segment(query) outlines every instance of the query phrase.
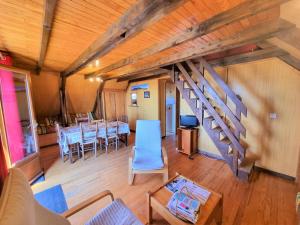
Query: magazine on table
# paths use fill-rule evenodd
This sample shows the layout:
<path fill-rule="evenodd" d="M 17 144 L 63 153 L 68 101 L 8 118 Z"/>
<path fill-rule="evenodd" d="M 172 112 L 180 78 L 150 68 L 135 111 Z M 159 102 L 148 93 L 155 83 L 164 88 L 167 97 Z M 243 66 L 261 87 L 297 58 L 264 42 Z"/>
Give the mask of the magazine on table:
<path fill-rule="evenodd" d="M 194 183 L 194 182 L 180 175 L 181 176 L 179 176 L 171 182 L 170 182 L 165 186 L 167 190 L 171 191 L 173 193 L 180 191 L 192 196 L 200 201 L 201 205 L 204 205 L 208 199 L 211 193 L 207 190 Z"/>
<path fill-rule="evenodd" d="M 172 196 L 168 203 L 167 207 L 172 214 L 181 219 L 187 221 L 194 223 L 196 223 L 198 219 L 198 214 L 200 207 L 200 201 L 196 199 L 192 198 L 184 193 L 179 191 L 176 191 Z"/>

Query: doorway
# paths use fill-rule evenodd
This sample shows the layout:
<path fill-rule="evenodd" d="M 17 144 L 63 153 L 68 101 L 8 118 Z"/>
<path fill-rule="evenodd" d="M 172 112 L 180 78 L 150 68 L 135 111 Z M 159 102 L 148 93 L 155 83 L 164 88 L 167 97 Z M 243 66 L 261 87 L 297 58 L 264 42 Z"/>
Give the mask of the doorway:
<path fill-rule="evenodd" d="M 158 81 L 159 87 L 159 118 L 161 122 L 161 129 L 162 137 L 175 135 L 176 134 L 176 130 L 179 124 L 179 111 L 180 95 L 174 83 L 169 79 L 159 79 L 159 83 Z"/>
<path fill-rule="evenodd" d="M 166 106 L 166 136 L 168 136 L 175 135 L 176 131 L 176 88 L 174 84 L 170 82 L 168 82 L 167 81 L 165 90 L 166 94 L 166 102 L 165 100 Z"/>
<path fill-rule="evenodd" d="M 37 139 L 36 125 L 31 95 L 29 72 L 13 68 L 0 66 L 0 97 L 1 101 L 0 108 L 0 118 L 1 138 L 4 150 L 5 160 L 8 168 L 13 167 L 17 167 L 23 170 L 29 181 L 33 180 L 42 174 L 42 169 L 40 163 Z"/>

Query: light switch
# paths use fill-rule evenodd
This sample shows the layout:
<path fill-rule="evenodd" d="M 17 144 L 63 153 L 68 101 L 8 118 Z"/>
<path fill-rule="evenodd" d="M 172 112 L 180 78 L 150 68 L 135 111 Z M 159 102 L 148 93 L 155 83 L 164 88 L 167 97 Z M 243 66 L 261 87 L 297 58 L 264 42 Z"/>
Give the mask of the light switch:
<path fill-rule="evenodd" d="M 277 118 L 277 113 L 273 112 L 269 114 L 269 118 L 272 120 L 278 119 Z"/>

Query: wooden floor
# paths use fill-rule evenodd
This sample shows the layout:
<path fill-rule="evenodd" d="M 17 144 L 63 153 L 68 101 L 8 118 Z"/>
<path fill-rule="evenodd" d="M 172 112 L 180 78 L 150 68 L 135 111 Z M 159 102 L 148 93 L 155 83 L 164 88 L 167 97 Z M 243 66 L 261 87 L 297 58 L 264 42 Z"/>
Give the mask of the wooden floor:
<path fill-rule="evenodd" d="M 169 157 L 169 172 L 170 176 L 175 175 L 175 172 L 179 172 L 188 177 L 218 192 L 223 193 L 224 199 L 223 225 L 230 225 L 296 225 L 295 200 L 296 186 L 294 182 L 280 178 L 261 172 L 255 172 L 251 183 L 243 182 L 233 176 L 228 166 L 223 162 L 198 155 L 194 157 L 194 160 L 190 160 L 185 156 L 175 151 L 175 137 L 167 137 L 164 141 Z M 102 153 L 96 158 L 92 157 L 84 161 L 80 160 L 72 164 L 68 162 L 63 163 L 61 160 L 57 160 L 46 173 L 46 181 L 33 187 L 34 193 L 58 184 L 62 185 L 67 201 L 69 207 L 73 206 L 101 191 L 107 189 L 111 190 L 115 196 L 123 199 L 123 200 L 143 222 L 146 222 L 146 192 L 162 184 L 162 175 L 137 175 L 133 186 L 127 185 L 128 167 L 128 160 L 129 148 L 123 147 L 117 153 L 113 150 L 107 154 Z M 110 201 L 106 200 L 94 205 L 83 212 L 71 218 L 72 224 L 84 224 L 85 221 L 96 213 L 98 209 Z M 158 214 L 154 214 L 155 224 L 167 224 Z M 130 143 L 133 143 L 134 135 L 131 134 Z"/>

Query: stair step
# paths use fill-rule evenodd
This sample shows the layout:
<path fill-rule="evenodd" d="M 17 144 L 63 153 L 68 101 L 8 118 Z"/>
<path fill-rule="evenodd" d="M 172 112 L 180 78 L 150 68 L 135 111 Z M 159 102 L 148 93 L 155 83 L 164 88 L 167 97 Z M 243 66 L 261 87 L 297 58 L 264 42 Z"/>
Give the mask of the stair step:
<path fill-rule="evenodd" d="M 256 161 L 252 160 L 246 158 L 241 162 L 239 163 L 238 168 L 238 177 L 244 180 L 249 180 L 250 176 L 254 166 L 255 162 Z"/>
<path fill-rule="evenodd" d="M 226 137 L 220 141 L 224 143 L 224 144 L 231 145 L 231 141 Z"/>
<path fill-rule="evenodd" d="M 214 119 L 214 117 L 213 116 L 209 116 L 204 118 L 206 120 L 213 121 Z"/>
<path fill-rule="evenodd" d="M 223 129 L 219 126 L 216 127 L 212 129 L 214 132 L 221 132 L 222 130 Z"/>

